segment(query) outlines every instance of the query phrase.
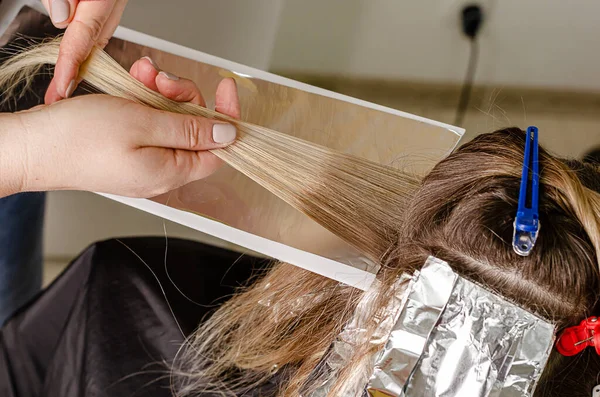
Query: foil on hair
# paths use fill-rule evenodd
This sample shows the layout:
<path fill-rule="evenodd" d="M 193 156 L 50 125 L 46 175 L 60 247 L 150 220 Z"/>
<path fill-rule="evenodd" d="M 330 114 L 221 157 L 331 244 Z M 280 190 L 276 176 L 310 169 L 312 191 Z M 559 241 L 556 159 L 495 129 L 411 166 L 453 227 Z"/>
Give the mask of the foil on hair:
<path fill-rule="evenodd" d="M 532 395 L 537 381 L 546 363 L 554 342 L 555 326 L 476 284 L 456 275 L 446 263 L 431 256 L 419 273 L 415 273 L 407 297 L 383 350 L 379 352 L 376 358 L 373 372 L 367 386 L 367 393 L 372 397 L 457 397 L 461 396 L 480 397 L 523 397 Z"/>
<path fill-rule="evenodd" d="M 375 280 L 369 289 L 364 293 L 355 310 L 353 317 L 345 326 L 343 330 L 334 342 L 329 353 L 324 361 L 324 367 L 321 376 L 323 383 L 317 390 L 311 393 L 311 397 L 326 397 L 337 380 L 338 374 L 348 363 L 356 351 L 356 347 L 368 343 L 375 346 L 380 346 L 385 343 L 398 317 L 400 310 L 404 305 L 412 278 L 407 274 L 402 274 L 390 290 L 391 296 L 386 306 L 375 316 L 370 315 L 378 297 L 381 286 L 379 281 Z M 357 391 L 350 389 L 338 397 L 354 397 L 364 393 L 364 382 Z M 374 322 L 376 326 L 375 330 L 370 336 L 367 332 Z M 374 354 L 370 362 L 374 365 L 375 361 Z M 365 382 L 369 379 L 367 374 Z"/>

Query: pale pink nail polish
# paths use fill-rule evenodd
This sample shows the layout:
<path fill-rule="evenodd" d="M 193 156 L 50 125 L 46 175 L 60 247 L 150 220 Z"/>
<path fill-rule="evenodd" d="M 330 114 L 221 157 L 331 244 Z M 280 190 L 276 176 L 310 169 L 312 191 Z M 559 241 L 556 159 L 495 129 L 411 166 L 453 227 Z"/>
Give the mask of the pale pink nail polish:
<path fill-rule="evenodd" d="M 236 138 L 237 134 L 237 130 L 235 126 L 231 124 L 220 123 L 218 124 L 214 124 L 212 129 L 213 139 L 215 143 L 223 144 L 233 142 Z"/>
<path fill-rule="evenodd" d="M 171 73 L 162 71 L 158 74 L 160 74 L 164 76 L 168 79 L 170 80 L 177 81 L 181 79 L 177 76 Z"/>
<path fill-rule="evenodd" d="M 72 80 L 69 84 L 65 93 L 65 98 L 70 98 L 72 94 L 73 94 L 75 90 L 77 85 L 75 80 Z"/>
<path fill-rule="evenodd" d="M 149 61 L 152 66 L 155 70 L 160 71 L 160 69 L 156 63 L 148 56 L 145 56 L 140 59 L 145 59 Z"/>
<path fill-rule="evenodd" d="M 70 14 L 70 6 L 68 0 L 53 0 L 51 4 L 51 18 L 54 24 L 58 24 L 64 22 L 69 18 Z"/>

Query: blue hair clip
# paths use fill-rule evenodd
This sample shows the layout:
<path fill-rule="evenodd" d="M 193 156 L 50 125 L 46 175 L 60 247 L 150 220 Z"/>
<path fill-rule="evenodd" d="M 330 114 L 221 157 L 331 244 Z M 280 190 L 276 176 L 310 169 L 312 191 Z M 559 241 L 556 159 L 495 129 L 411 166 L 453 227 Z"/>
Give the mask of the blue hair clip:
<path fill-rule="evenodd" d="M 538 127 L 531 126 L 527 128 L 524 158 L 518 204 L 518 208 L 514 223 L 513 246 L 514 251 L 519 255 L 524 256 L 528 256 L 532 250 L 537 240 L 540 225 L 539 220 L 538 206 L 539 196 L 539 157 L 538 134 Z M 527 207 L 527 198 L 530 197 L 530 207 Z M 531 173 L 531 187 L 530 184 L 530 171 Z"/>

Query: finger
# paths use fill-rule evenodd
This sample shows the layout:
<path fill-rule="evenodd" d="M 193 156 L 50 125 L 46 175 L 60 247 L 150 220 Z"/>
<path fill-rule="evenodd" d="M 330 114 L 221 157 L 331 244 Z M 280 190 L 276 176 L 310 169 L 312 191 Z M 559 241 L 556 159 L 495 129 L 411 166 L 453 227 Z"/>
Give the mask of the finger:
<path fill-rule="evenodd" d="M 170 73 L 161 71 L 157 76 L 155 81 L 159 92 L 166 97 L 175 101 L 182 102 L 190 102 L 202 106 L 206 106 L 206 104 L 199 89 L 193 81 L 186 79 L 180 78 Z"/>
<path fill-rule="evenodd" d="M 56 88 L 56 83 L 55 79 L 52 79 L 48 88 L 45 95 L 44 102 L 49 105 L 61 100 L 62 99 L 61 95 L 58 94 L 58 92 Z"/>
<path fill-rule="evenodd" d="M 217 88 L 215 103 L 215 110 L 220 113 L 239 119 L 241 116 L 241 108 L 238 95 L 237 86 L 234 79 L 230 78 L 226 78 L 220 82 Z"/>
<path fill-rule="evenodd" d="M 103 1 L 84 1 L 79 3 L 74 16 L 71 22 L 68 26 L 60 46 L 58 59 L 55 68 L 54 76 L 57 91 L 61 97 L 67 98 L 72 94 L 76 87 L 76 81 L 80 65 L 87 59 L 112 11 L 114 4 L 114 0 L 105 0 Z"/>
<path fill-rule="evenodd" d="M 236 139 L 237 133 L 236 127 L 231 124 L 220 122 L 202 117 L 165 112 L 153 111 L 151 117 L 145 117 L 145 121 L 148 125 L 147 129 L 149 132 L 140 138 L 139 146 L 150 146 L 193 151 L 198 151 L 222 148 L 229 145 Z"/>
<path fill-rule="evenodd" d="M 130 70 L 130 74 L 136 79 L 144 84 L 148 88 L 155 91 L 159 91 L 157 85 L 155 81 L 157 77 L 159 72 L 158 68 L 152 59 L 148 57 L 143 57 L 137 61 L 133 64 Z"/>
<path fill-rule="evenodd" d="M 79 0 L 43 0 L 42 2 L 49 14 L 52 22 L 55 27 L 62 29 L 66 27 L 72 20 L 76 10 Z"/>
<path fill-rule="evenodd" d="M 124 11 L 127 4 L 127 0 L 116 0 L 116 2 L 109 17 L 104 26 L 97 40 L 96 45 L 101 48 L 105 47 L 114 33 L 119 24 Z"/>

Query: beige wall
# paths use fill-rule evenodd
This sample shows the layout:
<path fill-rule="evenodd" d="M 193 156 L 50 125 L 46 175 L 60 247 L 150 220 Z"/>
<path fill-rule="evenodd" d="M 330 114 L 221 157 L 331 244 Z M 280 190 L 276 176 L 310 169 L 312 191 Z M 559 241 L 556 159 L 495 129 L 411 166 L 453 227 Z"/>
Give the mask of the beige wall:
<path fill-rule="evenodd" d="M 454 83 L 462 81 L 466 67 L 469 45 L 459 29 L 459 13 L 462 6 L 473 1 L 460 0 L 286 0 L 282 14 L 271 63 L 273 69 L 310 73 L 411 81 Z M 600 90 L 600 53 L 598 49 L 600 2 L 592 0 L 478 0 L 484 7 L 486 18 L 480 36 L 481 60 L 477 75 L 477 82 L 498 86 L 529 86 L 578 90 Z"/>
<path fill-rule="evenodd" d="M 279 16 L 285 0 L 144 0 L 129 0 L 120 25 L 214 55 L 264 70 L 268 69 L 279 23 Z"/>

